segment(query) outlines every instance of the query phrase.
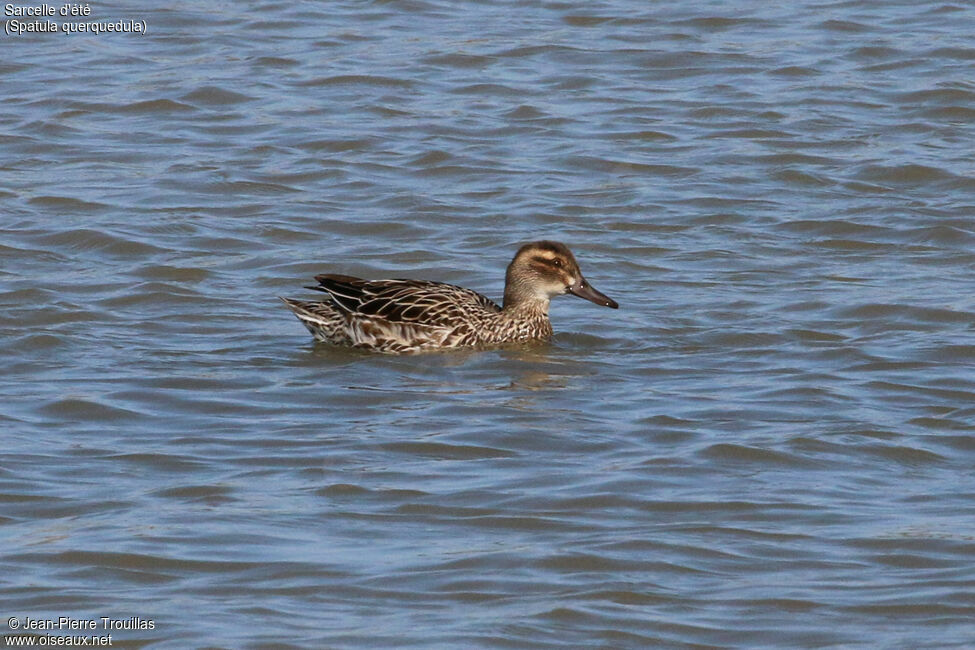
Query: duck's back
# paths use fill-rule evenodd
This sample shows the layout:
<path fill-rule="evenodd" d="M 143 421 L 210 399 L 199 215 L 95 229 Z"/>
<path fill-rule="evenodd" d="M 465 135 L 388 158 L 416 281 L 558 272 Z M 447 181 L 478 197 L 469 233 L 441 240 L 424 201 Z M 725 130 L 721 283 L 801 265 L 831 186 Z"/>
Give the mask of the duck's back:
<path fill-rule="evenodd" d="M 435 282 L 399 279 L 372 281 L 341 275 L 322 275 L 315 277 L 320 286 L 309 287 L 329 294 L 331 301 L 316 303 L 286 301 L 317 338 L 331 343 L 383 352 L 397 353 L 462 346 L 475 344 L 485 323 L 498 318 L 500 307 L 479 293 L 458 286 Z"/>
<path fill-rule="evenodd" d="M 315 289 L 327 292 L 340 310 L 352 316 L 384 320 L 390 322 L 415 324 L 434 327 L 450 327 L 463 322 L 500 312 L 499 306 L 481 294 L 463 287 L 437 282 L 401 279 L 370 281 L 348 276 L 334 275 L 320 275 L 315 277 L 319 284 Z"/>

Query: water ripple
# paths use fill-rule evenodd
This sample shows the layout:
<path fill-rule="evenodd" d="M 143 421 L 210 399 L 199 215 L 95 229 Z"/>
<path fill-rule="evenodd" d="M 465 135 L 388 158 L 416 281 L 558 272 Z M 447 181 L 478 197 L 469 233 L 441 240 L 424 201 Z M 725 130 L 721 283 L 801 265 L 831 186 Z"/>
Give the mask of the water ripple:
<path fill-rule="evenodd" d="M 519 4 L 410 1 L 320 6 L 287 3 L 99 9 L 97 20 L 146 19 L 144 38 L 20 36 L 3 61 L 0 251 L 0 419 L 5 433 L 0 478 L 4 610 L 19 617 L 152 617 L 156 629 L 119 632 L 117 643 L 166 647 L 797 647 L 968 647 L 973 538 L 970 474 L 975 424 L 972 181 L 971 10 L 931 2 L 708 6 L 624 2 Z M 552 302 L 555 339 L 549 346 L 393 358 L 315 345 L 276 296 L 311 296 L 302 287 L 317 273 L 423 278 L 466 285 L 500 301 L 506 264 L 519 243 L 542 238 L 568 242 L 590 280 L 622 304 L 613 313 L 567 295 Z M 186 626 L 187 604 L 205 625 Z"/>

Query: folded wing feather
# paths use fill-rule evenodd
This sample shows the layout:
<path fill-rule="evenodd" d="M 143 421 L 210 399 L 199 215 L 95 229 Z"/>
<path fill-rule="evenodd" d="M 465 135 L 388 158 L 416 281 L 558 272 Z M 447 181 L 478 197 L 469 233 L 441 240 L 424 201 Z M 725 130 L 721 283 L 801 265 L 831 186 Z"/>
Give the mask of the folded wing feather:
<path fill-rule="evenodd" d="M 434 326 L 450 326 L 479 311 L 497 313 L 501 309 L 487 298 L 471 290 L 443 283 L 401 279 L 370 281 L 348 276 L 330 274 L 315 276 L 320 286 L 308 287 L 329 293 L 337 307 L 351 314 L 383 319 L 392 322 L 413 323 Z"/>

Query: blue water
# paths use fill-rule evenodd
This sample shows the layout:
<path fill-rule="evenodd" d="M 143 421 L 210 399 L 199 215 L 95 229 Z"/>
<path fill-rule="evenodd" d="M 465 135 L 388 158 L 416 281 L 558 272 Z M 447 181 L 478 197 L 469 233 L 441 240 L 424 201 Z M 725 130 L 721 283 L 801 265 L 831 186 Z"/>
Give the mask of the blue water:
<path fill-rule="evenodd" d="M 649 3 L 611 0 L 594 3 L 93 3 L 91 21 L 145 20 L 147 34 L 29 34 L 0 37 L 0 607 L 4 619 L 151 619 L 153 629 L 113 630 L 113 646 L 158 648 L 763 647 L 965 648 L 975 639 L 975 509 L 973 505 L 975 192 L 971 144 L 975 139 L 975 10 L 962 3 Z M 621 304 L 615 312 L 569 296 L 552 302 L 555 339 L 547 346 L 393 357 L 316 345 L 276 296 L 313 297 L 303 287 L 319 272 L 435 280 L 464 285 L 500 301 L 505 267 L 520 243 L 545 238 L 568 243 L 591 283 Z M 72 633 L 29 631 L 37 644 Z"/>

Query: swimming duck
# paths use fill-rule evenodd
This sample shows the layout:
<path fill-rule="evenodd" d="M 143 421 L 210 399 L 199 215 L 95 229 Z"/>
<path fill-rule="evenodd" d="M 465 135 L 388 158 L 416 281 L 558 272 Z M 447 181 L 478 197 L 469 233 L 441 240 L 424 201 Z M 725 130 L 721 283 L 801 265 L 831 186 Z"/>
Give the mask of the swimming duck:
<path fill-rule="evenodd" d="M 616 309 L 618 304 L 591 286 L 583 276 L 571 251 L 563 243 L 539 241 L 522 245 L 507 268 L 503 303 L 501 307 L 476 291 L 440 282 L 399 279 L 370 281 L 351 276 L 328 274 L 315 276 L 319 286 L 306 287 L 327 293 L 330 298 L 323 302 L 281 298 L 317 340 L 337 345 L 387 353 L 408 353 L 429 350 L 548 340 L 554 334 L 548 315 L 549 301 L 558 294 L 571 293 L 600 305 Z"/>

